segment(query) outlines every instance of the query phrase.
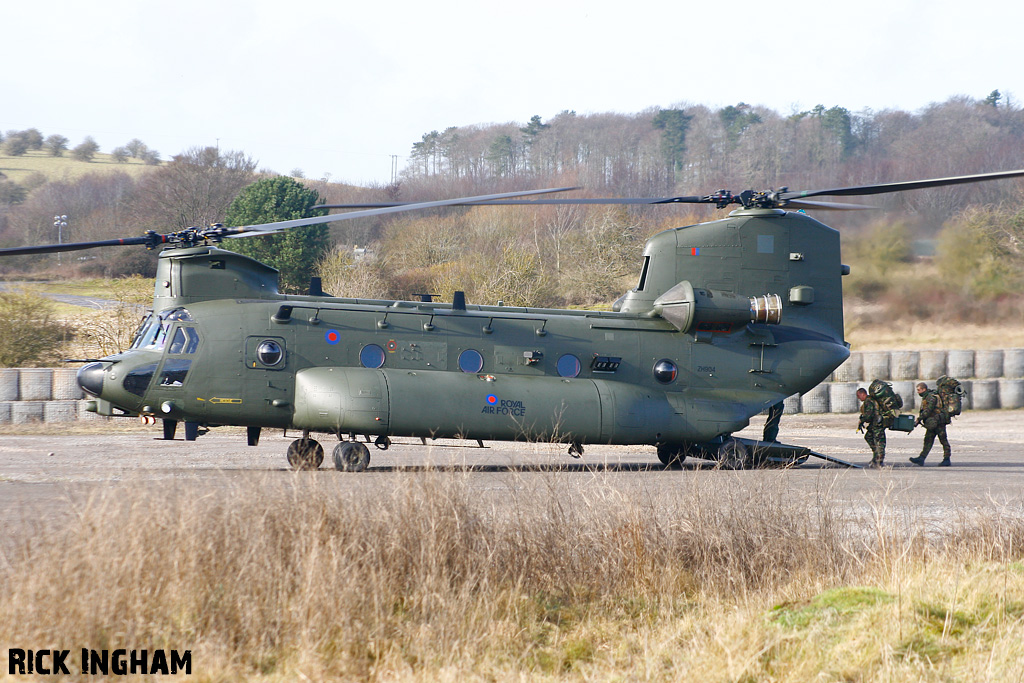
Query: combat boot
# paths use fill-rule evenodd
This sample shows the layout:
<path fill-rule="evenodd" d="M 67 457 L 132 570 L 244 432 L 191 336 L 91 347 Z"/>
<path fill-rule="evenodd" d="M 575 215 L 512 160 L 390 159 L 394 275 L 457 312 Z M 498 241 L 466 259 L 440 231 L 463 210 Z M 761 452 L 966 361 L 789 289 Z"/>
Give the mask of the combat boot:
<path fill-rule="evenodd" d="M 909 460 L 912 463 L 918 466 L 923 466 L 925 461 L 926 456 L 923 455 L 915 457 L 910 457 Z"/>
<path fill-rule="evenodd" d="M 938 466 L 943 467 L 947 467 L 951 466 L 951 462 L 949 458 L 947 458 L 949 457 L 945 458 L 940 462 Z"/>

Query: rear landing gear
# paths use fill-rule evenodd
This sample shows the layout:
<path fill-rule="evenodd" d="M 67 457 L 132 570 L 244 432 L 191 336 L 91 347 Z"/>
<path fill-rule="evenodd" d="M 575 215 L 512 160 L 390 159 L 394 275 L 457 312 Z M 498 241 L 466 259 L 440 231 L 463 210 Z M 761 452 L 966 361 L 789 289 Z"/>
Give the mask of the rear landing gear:
<path fill-rule="evenodd" d="M 677 469 L 681 467 L 683 462 L 687 456 L 687 446 L 684 444 L 657 444 L 657 454 L 660 462 L 668 468 Z"/>
<path fill-rule="evenodd" d="M 295 470 L 315 470 L 319 468 L 323 461 L 324 457 L 324 451 L 321 445 L 316 441 L 306 437 L 294 441 L 290 444 L 287 450 L 287 459 L 290 466 Z"/>
<path fill-rule="evenodd" d="M 731 470 L 737 470 L 748 469 L 753 465 L 750 451 L 744 443 L 734 438 L 728 438 L 720 447 L 718 451 L 719 462 L 718 467 L 722 469 Z"/>
<path fill-rule="evenodd" d="M 347 441 L 338 444 L 333 451 L 333 459 L 336 469 L 340 471 L 351 472 L 360 472 L 365 471 L 368 466 L 370 459 L 370 454 L 369 450 L 364 443 L 353 441 Z"/>

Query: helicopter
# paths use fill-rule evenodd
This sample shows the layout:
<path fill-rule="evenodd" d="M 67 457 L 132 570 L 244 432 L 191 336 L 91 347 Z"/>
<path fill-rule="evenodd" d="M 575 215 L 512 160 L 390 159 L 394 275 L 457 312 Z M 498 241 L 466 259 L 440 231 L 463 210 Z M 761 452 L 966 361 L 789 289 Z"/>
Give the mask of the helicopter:
<path fill-rule="evenodd" d="M 358 211 L 234 228 L 220 225 L 110 240 L 0 249 L 0 255 L 49 253 L 121 245 L 160 247 L 152 311 L 143 321 L 127 351 L 84 362 L 76 377 L 96 414 L 162 421 L 164 439 L 173 439 L 180 422 L 188 442 L 216 426 L 245 426 L 248 445 L 256 446 L 264 429 L 301 432 L 287 447 L 286 458 L 293 470 L 318 469 L 324 461 L 324 447 L 313 437 L 322 433 L 338 439 L 331 456 L 337 470 L 359 472 L 370 466 L 369 442 L 385 451 L 396 437 L 559 442 L 578 458 L 589 444 L 652 445 L 665 467 L 677 467 L 689 456 L 713 460 L 724 468 L 803 463 L 810 455 L 836 460 L 803 447 L 733 437 L 756 415 L 822 383 L 851 353 L 844 336 L 842 278 L 850 269 L 841 262 L 839 232 L 803 212 L 807 209 L 864 209 L 868 206 L 810 200 L 819 196 L 860 196 L 1023 176 L 1024 169 L 955 177 L 807 191 L 720 191 L 707 195 L 656 198 L 572 199 L 542 196 L 578 188 L 555 188 L 423 202 L 324 206 Z M 606 311 L 570 310 L 471 303 L 458 291 L 451 302 L 339 298 L 324 294 L 315 279 L 307 296 L 280 294 L 276 269 L 218 246 L 225 239 L 270 234 L 297 227 L 435 207 L 510 204 L 673 204 L 710 203 L 721 209 L 738 206 L 723 219 L 662 231 L 646 241 L 637 284 Z"/>

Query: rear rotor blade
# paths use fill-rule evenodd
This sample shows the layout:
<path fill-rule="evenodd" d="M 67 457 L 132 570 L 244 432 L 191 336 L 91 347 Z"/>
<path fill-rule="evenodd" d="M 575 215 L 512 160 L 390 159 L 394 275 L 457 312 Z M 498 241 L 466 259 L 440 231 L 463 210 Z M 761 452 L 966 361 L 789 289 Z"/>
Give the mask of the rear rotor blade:
<path fill-rule="evenodd" d="M 788 200 L 783 207 L 787 209 L 804 209 L 827 210 L 878 210 L 878 207 L 866 205 L 814 201 L 800 200 Z"/>
<path fill-rule="evenodd" d="M 870 185 L 856 186 L 810 191 L 793 191 L 780 193 L 780 199 L 788 199 L 827 195 L 832 196 L 861 196 L 919 189 L 1017 177 L 1024 176 L 1024 170 L 1008 171 L 931 179 Z"/>
<path fill-rule="evenodd" d="M 675 197 L 632 198 L 597 198 L 563 199 L 507 200 L 465 201 L 450 206 L 521 205 L 643 205 L 677 203 L 711 203 L 710 198 L 697 196 L 681 196 Z M 385 207 L 408 206 L 412 204 L 408 202 L 383 202 L 375 203 L 329 204 L 318 205 L 313 208 L 334 209 L 363 209 Z"/>

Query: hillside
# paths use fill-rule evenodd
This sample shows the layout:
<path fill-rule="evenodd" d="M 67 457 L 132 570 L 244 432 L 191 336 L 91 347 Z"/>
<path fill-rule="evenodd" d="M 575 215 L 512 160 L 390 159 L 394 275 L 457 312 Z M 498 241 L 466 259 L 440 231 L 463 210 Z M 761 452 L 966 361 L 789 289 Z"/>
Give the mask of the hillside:
<path fill-rule="evenodd" d="M 55 157 L 42 150 L 32 150 L 21 156 L 10 156 L 0 152 L 0 171 L 9 180 L 24 186 L 32 175 L 38 173 L 50 180 L 72 180 L 90 173 L 119 171 L 137 177 L 153 170 L 154 166 L 147 165 L 138 159 L 130 158 L 126 163 L 117 163 L 111 154 L 97 153 L 92 161 L 88 162 L 76 160 L 68 152 L 62 157 Z"/>

